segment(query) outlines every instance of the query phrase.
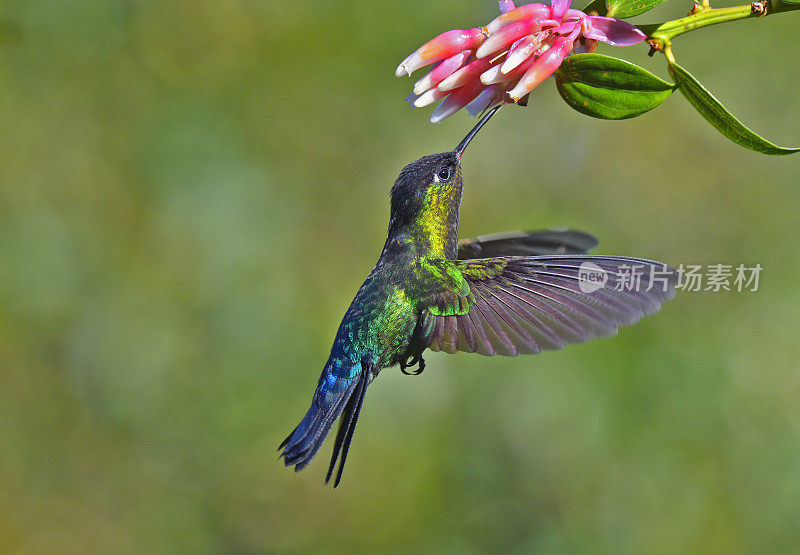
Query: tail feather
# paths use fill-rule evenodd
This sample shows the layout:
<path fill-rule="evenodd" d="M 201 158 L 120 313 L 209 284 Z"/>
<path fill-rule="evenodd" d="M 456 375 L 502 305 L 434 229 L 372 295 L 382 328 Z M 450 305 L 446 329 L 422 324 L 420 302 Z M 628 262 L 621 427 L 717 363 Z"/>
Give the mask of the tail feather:
<path fill-rule="evenodd" d="M 301 470 L 307 466 L 322 446 L 335 420 L 339 417 L 350 398 L 357 385 L 357 380 L 354 378 L 333 404 L 318 403 L 321 399 L 317 393 L 311 406 L 302 421 L 286 440 L 282 454 L 286 466 L 295 466 L 295 471 Z"/>
<path fill-rule="evenodd" d="M 318 452 L 328 435 L 336 419 L 342 416 L 334 447 L 333 454 L 326 479 L 326 484 L 330 479 L 338 460 L 339 466 L 334 487 L 340 483 L 344 465 L 369 381 L 372 367 L 363 359 L 360 370 L 355 376 L 337 378 L 335 385 L 330 388 L 318 388 L 311 406 L 301 422 L 282 443 L 279 447 L 286 466 L 294 466 L 296 471 L 300 471 L 308 465 Z M 339 388 L 339 393 L 332 393 Z"/>
<path fill-rule="evenodd" d="M 350 444 L 352 440 L 357 422 L 362 406 L 369 378 L 369 372 L 363 372 L 358 379 L 358 384 L 354 393 L 349 400 L 339 426 L 329 467 L 326 477 L 326 483 L 330 482 L 335 466 L 341 452 L 341 458 L 339 462 L 339 466 L 334 484 L 334 489 L 340 483 Z"/>

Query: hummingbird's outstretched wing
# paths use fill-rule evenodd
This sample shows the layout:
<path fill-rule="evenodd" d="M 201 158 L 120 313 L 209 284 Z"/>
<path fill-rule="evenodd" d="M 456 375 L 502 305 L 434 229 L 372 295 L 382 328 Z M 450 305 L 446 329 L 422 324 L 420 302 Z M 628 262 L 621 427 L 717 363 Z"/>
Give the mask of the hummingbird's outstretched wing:
<path fill-rule="evenodd" d="M 514 231 L 491 234 L 468 239 L 461 239 L 458 243 L 458 258 L 462 260 L 486 258 L 501 256 L 534 256 L 558 254 L 585 254 L 599 244 L 595 237 L 585 232 L 564 228 L 553 228 L 553 229 L 530 231 Z"/>
<path fill-rule="evenodd" d="M 619 326 L 632 324 L 644 316 L 657 312 L 663 302 L 673 297 L 678 279 L 678 272 L 664 264 L 644 259 L 609 256 L 553 256 L 535 257 L 500 257 L 480 260 L 450 261 L 464 278 L 468 287 L 452 288 L 440 293 L 424 312 L 418 337 L 432 350 L 453 353 L 457 351 L 476 352 L 486 355 L 514 355 L 562 348 L 568 344 L 614 335 Z"/>

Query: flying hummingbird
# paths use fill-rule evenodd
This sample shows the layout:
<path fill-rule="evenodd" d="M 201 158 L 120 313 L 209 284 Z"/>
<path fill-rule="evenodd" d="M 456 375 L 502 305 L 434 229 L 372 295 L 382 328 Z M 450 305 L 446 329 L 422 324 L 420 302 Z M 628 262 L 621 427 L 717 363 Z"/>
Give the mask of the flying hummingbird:
<path fill-rule="evenodd" d="M 384 368 L 399 365 L 403 374 L 418 374 L 425 368 L 424 349 L 453 353 L 460 351 L 512 356 L 562 348 L 567 344 L 615 334 L 618 326 L 631 324 L 659 310 L 662 302 L 674 297 L 678 273 L 662 263 L 636 258 L 584 254 L 598 243 L 591 235 L 571 230 L 499 234 L 458 241 L 459 212 L 463 187 L 460 161 L 466 147 L 500 106 L 489 111 L 453 151 L 425 156 L 403 168 L 391 190 L 390 220 L 385 244 L 378 261 L 355 296 L 342 321 L 305 417 L 279 447 L 286 466 L 294 465 L 297 472 L 307 466 L 319 450 L 337 419 L 341 418 L 326 479 L 328 483 L 339 461 L 334 487 L 338 486 L 368 386 Z"/>

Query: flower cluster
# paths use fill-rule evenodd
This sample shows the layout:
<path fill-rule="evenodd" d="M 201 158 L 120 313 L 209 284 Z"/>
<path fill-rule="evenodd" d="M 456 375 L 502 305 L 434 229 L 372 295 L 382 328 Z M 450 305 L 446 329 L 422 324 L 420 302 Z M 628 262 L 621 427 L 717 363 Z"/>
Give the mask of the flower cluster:
<path fill-rule="evenodd" d="M 413 93 L 406 99 L 415 107 L 422 107 L 444 99 L 431 116 L 431 122 L 437 123 L 465 107 L 472 116 L 500 102 L 519 102 L 556 70 L 567 56 L 574 52 L 593 50 L 599 40 L 615 46 L 628 46 L 645 41 L 646 35 L 631 24 L 615 18 L 590 16 L 581 11 L 569 8 L 570 0 L 552 0 L 551 6 L 535 3 L 516 7 L 513 0 L 499 0 L 501 15 L 484 27 L 445 32 L 420 47 L 398 66 L 395 76 L 410 75 L 419 68 L 435 63 L 431 71 L 415 83 Z"/>

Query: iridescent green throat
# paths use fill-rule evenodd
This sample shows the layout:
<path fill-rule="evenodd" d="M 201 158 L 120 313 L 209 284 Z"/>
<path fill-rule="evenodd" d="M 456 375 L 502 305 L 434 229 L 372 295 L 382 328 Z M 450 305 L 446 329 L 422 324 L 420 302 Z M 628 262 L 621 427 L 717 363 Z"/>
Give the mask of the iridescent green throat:
<path fill-rule="evenodd" d="M 462 192 L 460 170 L 454 179 L 446 183 L 432 183 L 428 186 L 422 208 L 417 215 L 411 227 L 413 233 L 417 242 L 429 258 L 455 258 L 457 250 L 457 239 L 459 216 L 459 211 Z"/>

